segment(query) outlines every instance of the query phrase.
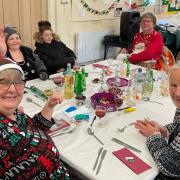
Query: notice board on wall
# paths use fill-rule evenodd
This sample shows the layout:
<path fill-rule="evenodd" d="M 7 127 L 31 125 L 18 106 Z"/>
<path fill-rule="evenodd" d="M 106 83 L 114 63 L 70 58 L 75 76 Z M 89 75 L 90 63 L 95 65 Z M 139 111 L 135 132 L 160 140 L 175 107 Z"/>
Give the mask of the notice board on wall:
<path fill-rule="evenodd" d="M 176 12 L 180 11 L 180 0 L 174 0 L 170 3 L 172 4 L 169 4 L 168 8 L 168 12 Z"/>
<path fill-rule="evenodd" d="M 115 0 L 73 0 L 72 3 L 72 21 L 82 21 L 99 20 L 110 19 L 119 18 L 122 10 L 122 3 L 117 3 L 117 1 Z"/>

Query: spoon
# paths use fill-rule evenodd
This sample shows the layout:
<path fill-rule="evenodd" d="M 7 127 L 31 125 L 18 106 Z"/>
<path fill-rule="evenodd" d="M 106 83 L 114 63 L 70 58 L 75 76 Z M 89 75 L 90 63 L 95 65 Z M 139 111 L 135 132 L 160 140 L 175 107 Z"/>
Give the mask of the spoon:
<path fill-rule="evenodd" d="M 134 123 L 130 123 L 126 125 L 122 128 L 118 128 L 119 133 L 120 132 L 124 132 L 125 129 L 133 125 L 134 125 Z"/>
<path fill-rule="evenodd" d="M 103 145 L 105 144 L 95 135 L 93 130 L 90 128 L 87 129 L 88 134 L 93 136 L 97 139 L 95 140 L 99 140 L 97 141 Z"/>
<path fill-rule="evenodd" d="M 151 99 L 148 97 L 147 97 L 143 99 L 145 102 L 149 102 L 156 103 L 162 105 L 164 104 L 156 101 L 149 100 Z"/>
<path fill-rule="evenodd" d="M 30 102 L 35 104 L 40 107 L 41 107 L 41 105 L 33 101 L 31 98 L 28 97 L 26 98 L 27 102 Z"/>

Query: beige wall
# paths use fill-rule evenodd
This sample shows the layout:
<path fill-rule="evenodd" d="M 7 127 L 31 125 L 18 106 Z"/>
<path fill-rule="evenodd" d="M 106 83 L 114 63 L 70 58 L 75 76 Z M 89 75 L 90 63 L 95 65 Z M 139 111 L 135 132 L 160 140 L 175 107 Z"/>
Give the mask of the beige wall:
<path fill-rule="evenodd" d="M 99 20 L 95 21 L 91 21 L 73 22 L 71 19 L 71 1 L 67 4 L 61 4 L 61 1 L 57 0 L 49 0 L 48 3 L 49 8 L 48 9 L 48 17 L 51 22 L 53 26 L 53 28 L 60 36 L 62 41 L 68 46 L 72 49 L 75 50 L 75 35 L 77 32 L 90 31 L 106 30 L 107 29 L 112 31 L 115 33 L 119 33 L 120 25 L 120 21 L 119 19 Z M 145 11 L 152 11 L 153 13 L 153 6 L 148 6 Z M 157 17 L 163 17 L 168 16 L 165 14 L 160 14 L 162 15 L 157 15 Z"/>
<path fill-rule="evenodd" d="M 52 22 L 54 30 L 60 35 L 62 41 L 68 46 L 73 49 L 75 49 L 75 34 L 78 32 L 91 31 L 95 31 L 109 29 L 117 33 L 119 32 L 119 28 L 120 24 L 119 19 L 102 20 L 94 21 L 71 22 L 71 5 L 70 1 L 68 4 L 61 4 L 60 1 L 56 0 L 49 0 L 48 4 L 49 6 L 49 12 L 48 10 L 49 15 L 48 16 L 50 21 Z"/>
<path fill-rule="evenodd" d="M 8 25 L 13 26 L 15 26 L 20 33 L 22 38 L 22 43 L 27 46 L 32 47 L 34 46 L 34 42 L 32 36 L 32 35 L 37 29 L 37 22 L 43 19 L 47 19 L 48 15 L 47 14 L 47 0 L 0 0 L 0 27 L 3 27 Z"/>

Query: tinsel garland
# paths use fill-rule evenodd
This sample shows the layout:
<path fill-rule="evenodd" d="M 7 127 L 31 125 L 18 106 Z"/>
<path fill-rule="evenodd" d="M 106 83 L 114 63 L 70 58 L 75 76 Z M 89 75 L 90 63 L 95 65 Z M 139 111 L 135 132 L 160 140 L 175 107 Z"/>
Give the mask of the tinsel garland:
<path fill-rule="evenodd" d="M 86 10 L 91 13 L 97 15 L 105 15 L 107 14 L 116 7 L 117 3 L 121 2 L 119 1 L 121 0 L 116 0 L 110 7 L 102 11 L 99 11 L 94 9 L 90 7 L 89 6 L 85 1 L 86 0 L 80 0 L 81 3 Z M 135 9 L 139 7 L 146 6 L 149 4 L 149 0 L 145 0 L 147 1 L 144 1 L 144 3 L 140 5 L 135 4 L 137 3 L 132 3 L 131 5 L 131 9 Z M 165 1 L 169 1 L 167 0 L 162 0 Z"/>

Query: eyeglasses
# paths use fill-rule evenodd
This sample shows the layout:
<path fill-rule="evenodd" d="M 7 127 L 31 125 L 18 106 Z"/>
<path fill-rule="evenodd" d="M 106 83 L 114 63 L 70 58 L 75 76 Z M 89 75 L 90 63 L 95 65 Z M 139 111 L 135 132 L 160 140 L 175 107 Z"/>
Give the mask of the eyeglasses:
<path fill-rule="evenodd" d="M 140 21 L 142 22 L 140 23 L 151 23 L 153 21 L 150 19 L 145 19 Z"/>
<path fill-rule="evenodd" d="M 16 89 L 18 90 L 22 90 L 24 88 L 25 84 L 25 80 L 21 80 L 13 81 L 14 82 L 5 80 L 0 80 L 0 89 L 3 90 L 8 90 L 11 85 L 13 84 Z"/>

